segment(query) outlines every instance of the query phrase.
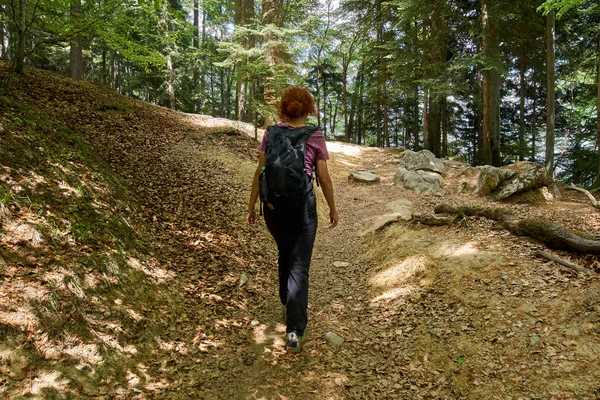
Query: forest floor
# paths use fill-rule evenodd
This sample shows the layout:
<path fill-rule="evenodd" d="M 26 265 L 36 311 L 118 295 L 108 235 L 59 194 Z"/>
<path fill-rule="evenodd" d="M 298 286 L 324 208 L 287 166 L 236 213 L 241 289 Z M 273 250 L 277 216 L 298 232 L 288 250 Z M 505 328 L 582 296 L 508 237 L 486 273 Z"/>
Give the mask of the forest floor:
<path fill-rule="evenodd" d="M 0 96 L 0 398 L 208 399 L 600 399 L 600 266 L 598 256 L 551 251 L 592 271 L 583 275 L 532 255 L 546 246 L 514 236 L 484 218 L 469 218 L 449 227 L 426 227 L 413 221 L 396 223 L 376 232 L 377 219 L 402 205 L 416 214 L 432 213 L 436 204 L 482 205 L 511 208 L 520 217 L 541 217 L 594 235 L 600 234 L 600 214 L 581 193 L 562 190 L 562 197 L 549 201 L 526 199 L 502 204 L 458 190 L 460 168 L 450 168 L 439 194 L 426 197 L 392 185 L 400 150 L 385 150 L 332 142 L 328 146 L 341 224 L 333 229 L 327 229 L 327 206 L 318 189 L 320 223 L 311 270 L 308 338 L 300 355 L 288 355 L 284 349 L 284 330 L 277 294 L 276 249 L 262 221 L 255 228 L 245 225 L 244 214 L 257 153 L 253 127 L 225 120 L 177 113 L 117 95 L 113 90 L 30 69 L 15 81 L 12 96 Z M 382 177 L 380 185 L 364 186 L 348 183 L 348 171 L 366 167 Z M 331 331 L 346 339 L 342 347 L 329 344 L 324 338 Z M 6 77 L 6 65 L 0 64 L 0 77 Z"/>

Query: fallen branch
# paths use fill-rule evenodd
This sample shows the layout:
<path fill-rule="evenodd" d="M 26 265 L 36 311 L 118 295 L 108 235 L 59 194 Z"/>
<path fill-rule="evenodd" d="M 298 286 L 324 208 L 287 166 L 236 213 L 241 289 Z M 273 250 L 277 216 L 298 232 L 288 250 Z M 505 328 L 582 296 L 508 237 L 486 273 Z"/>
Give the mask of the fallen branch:
<path fill-rule="evenodd" d="M 587 274 L 591 273 L 591 271 L 582 267 L 578 265 L 562 259 L 549 253 L 541 251 L 537 251 L 533 253 L 535 256 L 544 258 L 555 262 L 563 266 L 581 273 L 585 273 Z"/>
<path fill-rule="evenodd" d="M 510 210 L 488 207 L 468 207 L 470 206 L 456 207 L 445 204 L 440 204 L 434 210 L 436 214 L 446 214 L 464 216 L 482 216 L 497 221 L 506 229 L 518 236 L 530 236 L 541 241 L 552 248 L 571 250 L 586 253 L 591 253 L 600 254 L 600 240 L 597 240 L 595 236 L 572 230 L 566 228 L 560 224 L 540 219 L 527 219 L 519 220 Z"/>
<path fill-rule="evenodd" d="M 566 188 L 568 189 L 577 191 L 585 194 L 589 198 L 592 203 L 593 207 L 600 209 L 600 205 L 596 199 L 588 190 L 578 187 L 574 185 L 567 185 Z"/>

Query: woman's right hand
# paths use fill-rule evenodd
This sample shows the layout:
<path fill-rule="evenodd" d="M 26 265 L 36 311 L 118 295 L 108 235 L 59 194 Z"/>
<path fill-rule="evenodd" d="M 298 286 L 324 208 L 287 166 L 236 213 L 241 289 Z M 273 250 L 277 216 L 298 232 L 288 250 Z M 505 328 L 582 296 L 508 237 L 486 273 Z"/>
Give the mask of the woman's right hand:
<path fill-rule="evenodd" d="M 249 212 L 247 212 L 246 217 L 247 224 L 251 226 L 255 224 L 256 222 L 256 212 L 257 211 L 253 210 Z"/>

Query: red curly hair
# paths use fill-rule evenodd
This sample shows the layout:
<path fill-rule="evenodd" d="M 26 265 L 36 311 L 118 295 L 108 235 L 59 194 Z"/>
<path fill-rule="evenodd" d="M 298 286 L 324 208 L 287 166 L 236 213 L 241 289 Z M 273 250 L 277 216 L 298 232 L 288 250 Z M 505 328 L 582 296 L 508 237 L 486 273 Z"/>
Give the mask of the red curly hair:
<path fill-rule="evenodd" d="M 282 94 L 278 112 L 280 118 L 283 122 L 288 119 L 300 117 L 306 115 L 312 115 L 316 114 L 315 100 L 313 98 L 311 94 L 307 89 L 296 86 L 290 86 Z"/>

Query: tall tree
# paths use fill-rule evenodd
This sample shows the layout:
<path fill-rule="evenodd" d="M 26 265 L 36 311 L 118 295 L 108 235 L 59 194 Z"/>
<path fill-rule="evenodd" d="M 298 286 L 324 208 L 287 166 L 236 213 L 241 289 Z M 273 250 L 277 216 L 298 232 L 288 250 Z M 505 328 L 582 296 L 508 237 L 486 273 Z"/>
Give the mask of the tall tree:
<path fill-rule="evenodd" d="M 483 31 L 483 52 L 486 59 L 486 64 L 483 74 L 483 119 L 482 124 L 483 146 L 483 162 L 488 165 L 501 166 L 500 151 L 500 72 L 499 31 L 500 27 L 499 18 L 499 0 L 481 0 Z"/>
<path fill-rule="evenodd" d="M 283 0 L 262 0 L 262 15 L 264 24 L 273 28 L 267 30 L 264 38 L 265 42 L 274 42 L 278 40 L 275 28 L 281 28 L 283 24 Z M 275 113 L 276 101 L 276 86 L 274 76 L 269 76 L 266 80 L 264 86 L 264 100 L 265 104 L 272 112 L 267 114 L 265 120 L 265 126 L 274 123 L 273 113 Z M 283 50 L 281 45 L 269 45 L 264 59 L 275 75 L 278 65 L 283 65 L 285 48 Z"/>
<path fill-rule="evenodd" d="M 84 76 L 83 44 L 83 36 L 81 30 L 82 4 L 80 0 L 71 0 L 71 5 L 70 9 L 73 28 L 76 31 L 71 40 L 70 53 L 70 76 L 75 79 L 82 80 Z"/>
<path fill-rule="evenodd" d="M 441 157 L 442 133 L 442 124 L 443 106 L 445 98 L 445 89 L 442 84 L 448 39 L 444 20 L 448 18 L 448 14 L 446 11 L 446 0 L 436 0 L 435 2 L 428 5 L 432 10 L 429 19 L 429 29 L 427 65 L 425 69 L 425 73 L 428 83 L 428 88 L 429 100 L 427 103 L 427 119 L 426 123 L 427 129 L 425 148 L 434 153 L 437 157 Z"/>
<path fill-rule="evenodd" d="M 236 70 L 237 74 L 236 95 L 236 116 L 239 121 L 242 121 L 246 119 L 246 95 L 248 80 L 248 75 L 246 71 L 246 60 L 240 59 L 237 64 Z M 254 17 L 254 0 L 235 0 L 235 21 L 236 29 L 241 28 L 248 24 L 250 20 Z M 247 50 L 250 45 L 250 35 L 237 34 L 236 37 L 240 45 Z"/>
<path fill-rule="evenodd" d="M 546 127 L 545 166 L 547 173 L 552 176 L 554 172 L 554 138 L 555 108 L 555 48 L 555 11 L 550 11 L 547 16 L 546 41 L 547 73 L 547 93 L 546 106 L 547 110 Z"/>

